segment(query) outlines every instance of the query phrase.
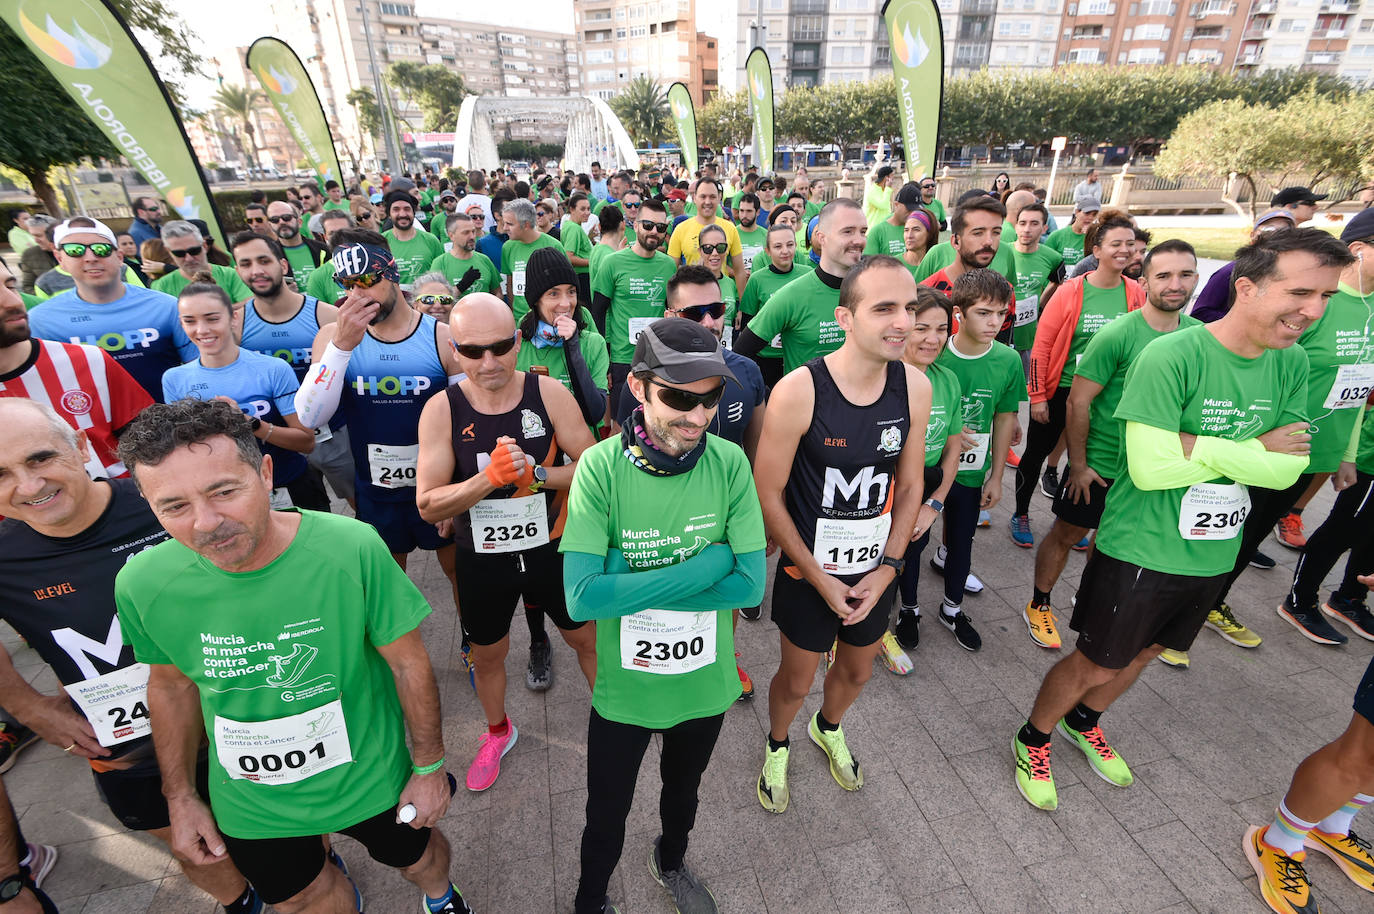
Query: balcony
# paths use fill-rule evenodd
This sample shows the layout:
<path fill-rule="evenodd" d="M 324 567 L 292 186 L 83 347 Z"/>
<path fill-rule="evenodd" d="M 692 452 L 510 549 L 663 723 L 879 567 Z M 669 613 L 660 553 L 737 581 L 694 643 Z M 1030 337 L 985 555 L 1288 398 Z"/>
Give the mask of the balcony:
<path fill-rule="evenodd" d="M 794 27 L 791 37 L 793 41 L 819 41 L 823 39 L 825 35 L 824 29 L 818 29 Z"/>
<path fill-rule="evenodd" d="M 1271 14 L 1277 11 L 1277 2 L 1274 0 L 1263 0 L 1255 4 L 1253 11 L 1254 15 Z"/>
<path fill-rule="evenodd" d="M 1329 28 L 1323 33 L 1314 33 L 1312 38 L 1339 39 L 1343 39 L 1347 37 L 1347 29 L 1343 28 Z"/>
<path fill-rule="evenodd" d="M 960 12 L 965 15 L 993 15 L 996 10 L 996 0 L 962 0 L 960 7 Z"/>
<path fill-rule="evenodd" d="M 1212 16 L 1227 16 L 1231 14 L 1232 10 L 1232 5 L 1227 2 L 1213 2 L 1209 1 L 1198 5 L 1195 13 L 1195 17 L 1200 19 Z"/>
<path fill-rule="evenodd" d="M 1237 66 L 1256 66 L 1260 63 L 1261 55 L 1257 53 L 1247 53 L 1237 57 Z"/>
<path fill-rule="evenodd" d="M 790 11 L 794 14 L 825 14 L 828 9 L 828 0 L 793 0 Z"/>
<path fill-rule="evenodd" d="M 1358 9 L 1358 0 L 1322 0 L 1318 11 L 1322 12 L 1345 13 Z"/>

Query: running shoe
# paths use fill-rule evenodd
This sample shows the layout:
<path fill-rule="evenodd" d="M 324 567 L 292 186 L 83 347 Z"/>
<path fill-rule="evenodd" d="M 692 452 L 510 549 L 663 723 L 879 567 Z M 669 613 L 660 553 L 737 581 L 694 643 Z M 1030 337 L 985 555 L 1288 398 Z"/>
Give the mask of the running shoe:
<path fill-rule="evenodd" d="M 472 910 L 466 903 L 457 887 L 450 883 L 451 897 L 443 906 L 437 909 L 431 907 L 426 896 L 422 892 L 421 901 L 421 914 L 472 914 Z M 607 904 L 606 911 L 612 911 L 616 910 Z"/>
<path fill-rule="evenodd" d="M 1048 466 L 1043 472 L 1041 476 L 1040 487 L 1042 493 L 1046 498 L 1054 499 L 1060 487 L 1060 480 L 1057 466 Z"/>
<path fill-rule="evenodd" d="M 1020 741 L 1019 734 L 1013 738 L 1013 749 L 1016 768 L 1015 782 L 1019 792 L 1032 805 L 1043 810 L 1051 811 L 1057 808 L 1057 793 L 1052 775 L 1050 762 L 1051 744 L 1047 743 L 1042 747 L 1031 747 Z"/>
<path fill-rule="evenodd" d="M 1071 546 L 1072 551 L 1082 552 L 1086 551 L 1090 548 L 1091 542 L 1091 534 L 1088 534 Z"/>
<path fill-rule="evenodd" d="M 1071 727 L 1062 718 L 1057 725 L 1058 732 L 1081 750 L 1085 754 L 1094 770 L 1102 779 L 1119 787 L 1129 787 L 1133 782 L 1133 776 L 1128 766 L 1115 752 L 1106 741 L 1100 726 L 1095 726 L 1088 730 L 1080 732 Z"/>
<path fill-rule="evenodd" d="M 1341 622 L 1350 628 L 1357 636 L 1374 642 L 1374 616 L 1362 602 L 1338 599 L 1333 593 L 1332 598 L 1321 606 L 1322 613 L 1333 620 Z"/>
<path fill-rule="evenodd" d="M 781 815 L 787 809 L 790 799 L 787 776 L 789 747 L 785 746 L 775 750 L 771 749 L 766 739 L 765 744 L 765 762 L 757 786 L 757 795 L 764 810 Z"/>
<path fill-rule="evenodd" d="M 1187 651 L 1178 651 L 1166 648 L 1158 656 L 1159 661 L 1168 666 L 1180 669 L 1187 669 L 1189 666 L 1189 656 Z"/>
<path fill-rule="evenodd" d="M 1227 603 L 1223 602 L 1216 608 L 1209 612 L 1205 625 L 1218 633 L 1226 641 L 1244 648 L 1256 648 L 1263 642 L 1261 637 L 1236 620 L 1232 611 Z"/>
<path fill-rule="evenodd" d="M 18 755 L 21 751 L 39 740 L 39 736 L 28 728 L 16 722 L 6 721 L 0 721 L 0 774 L 7 772 L 16 764 Z"/>
<path fill-rule="evenodd" d="M 972 625 L 967 616 L 961 610 L 957 610 L 952 616 L 945 613 L 943 609 L 937 614 L 942 625 L 954 634 L 959 645 L 968 652 L 975 652 L 981 649 L 981 637 Z"/>
<path fill-rule="evenodd" d="M 1006 466 L 1013 468 L 1019 467 L 1020 462 L 1020 458 L 1009 446 L 1006 462 Z"/>
<path fill-rule="evenodd" d="M 762 609 L 761 604 L 750 607 L 740 608 L 739 612 L 741 617 L 748 621 L 758 621 L 761 617 Z"/>
<path fill-rule="evenodd" d="M 546 691 L 551 687 L 552 681 L 551 661 L 552 657 L 550 640 L 547 637 L 531 644 L 526 679 L 527 688 L 533 691 Z"/>
<path fill-rule="evenodd" d="M 882 639 L 882 649 L 879 655 L 889 671 L 896 675 L 904 676 L 911 672 L 914 666 L 910 658 L 902 648 L 893 632 L 884 632 Z"/>
<path fill-rule="evenodd" d="M 668 871 L 661 868 L 659 860 L 659 844 L 662 838 L 656 838 L 648 860 L 648 869 L 654 880 L 668 891 L 678 914 L 718 914 L 718 906 L 711 892 L 689 868 L 684 860 L 679 869 Z"/>
<path fill-rule="evenodd" d="M 1352 831 L 1348 835 L 1328 834 L 1314 828 L 1308 835 L 1304 845 L 1323 854 L 1333 861 L 1357 886 L 1369 892 L 1374 892 L 1374 857 L 1371 853 L 1371 843 L 1359 837 Z"/>
<path fill-rule="evenodd" d="M 27 866 L 34 887 L 40 887 L 57 862 L 58 854 L 57 847 L 27 842 L 28 861 Z"/>
<path fill-rule="evenodd" d="M 1328 623 L 1319 609 L 1314 606 L 1309 609 L 1299 609 L 1291 602 L 1291 598 L 1286 598 L 1283 604 L 1277 607 L 1277 614 L 1298 629 L 1303 636 L 1316 643 L 1326 645 L 1342 645 L 1349 639 Z"/>
<path fill-rule="evenodd" d="M 341 873 L 354 891 L 355 907 L 359 914 L 364 910 L 364 900 L 360 889 L 350 875 L 347 865 L 331 846 L 327 852 L 328 862 L 335 866 Z"/>
<path fill-rule="evenodd" d="M 475 663 L 471 654 L 471 646 L 467 641 L 463 641 L 460 647 L 460 661 L 461 667 L 467 674 L 471 688 L 475 691 Z"/>
<path fill-rule="evenodd" d="M 736 651 L 735 655 L 737 662 L 737 671 L 741 685 L 742 690 L 739 700 L 742 701 L 752 699 L 755 693 L 755 688 L 751 679 L 738 662 L 740 658 L 740 652 Z"/>
<path fill-rule="evenodd" d="M 1013 543 L 1019 547 L 1028 549 L 1034 547 L 1034 539 L 1027 514 L 1013 514 L 1009 520 L 1010 535 Z"/>
<path fill-rule="evenodd" d="M 1244 853 L 1258 877 L 1261 897 L 1276 914 L 1318 914 L 1318 907 L 1311 897 L 1309 880 L 1303 865 L 1306 853 L 1300 852 L 1291 858 L 1263 841 L 1264 827 L 1251 827 L 1246 832 L 1243 843 Z"/>
<path fill-rule="evenodd" d="M 1248 564 L 1253 567 L 1264 570 L 1270 570 L 1276 567 L 1276 561 L 1267 555 L 1257 550 L 1256 550 L 1249 560 Z"/>
<path fill-rule="evenodd" d="M 850 755 L 841 726 L 831 731 L 822 731 L 818 726 L 817 713 L 811 719 L 808 725 L 808 734 L 812 742 L 824 751 L 828 758 L 830 771 L 835 781 L 845 790 L 852 791 L 860 789 L 863 785 L 863 775 L 861 765 Z"/>
<path fill-rule="evenodd" d="M 1023 612 L 1030 636 L 1037 645 L 1049 649 L 1058 649 L 1063 645 L 1057 629 L 1057 621 L 1051 604 L 1037 605 L 1029 601 Z"/>
<path fill-rule="evenodd" d="M 493 785 L 499 775 L 503 757 L 511 750 L 518 740 L 518 732 L 516 726 L 508 720 L 507 732 L 502 735 L 494 735 L 489 732 L 483 734 L 479 739 L 479 749 L 466 777 L 466 786 L 473 792 L 484 791 Z"/>
<path fill-rule="evenodd" d="M 1290 548 L 1300 550 L 1305 548 L 1307 541 L 1304 530 L 1301 514 L 1290 512 L 1278 520 L 1274 533 L 1276 539 L 1281 543 Z"/>
<path fill-rule="evenodd" d="M 979 511 L 977 526 L 980 528 L 989 528 L 991 524 L 990 512 L 983 510 Z"/>
<path fill-rule="evenodd" d="M 897 622 L 894 628 L 894 634 L 900 646 L 907 651 L 915 650 L 919 644 L 920 636 L 919 629 L 920 615 L 917 607 L 909 608 L 903 607 L 899 614 Z"/>
<path fill-rule="evenodd" d="M 940 545 L 929 561 L 932 568 L 943 575 L 945 568 L 947 556 L 947 547 Z M 982 593 L 985 588 L 984 583 L 974 574 L 970 571 L 965 581 L 964 590 L 966 594 L 975 595 Z"/>

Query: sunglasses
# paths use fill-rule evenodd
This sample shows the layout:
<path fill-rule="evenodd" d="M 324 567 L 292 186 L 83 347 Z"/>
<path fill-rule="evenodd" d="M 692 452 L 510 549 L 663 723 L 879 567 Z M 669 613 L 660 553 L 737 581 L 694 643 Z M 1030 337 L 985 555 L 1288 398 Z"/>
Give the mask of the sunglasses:
<path fill-rule="evenodd" d="M 673 313 L 698 323 L 707 316 L 718 319 L 724 316 L 727 309 L 726 303 L 722 301 L 707 304 L 688 306 L 672 310 Z"/>
<path fill-rule="evenodd" d="M 416 297 L 415 301 L 420 304 L 426 306 L 452 306 L 456 299 L 452 296 L 444 294 L 427 294 Z"/>
<path fill-rule="evenodd" d="M 371 220 L 373 217 L 371 213 L 359 212 L 354 215 L 355 220 L 359 222 Z"/>
<path fill-rule="evenodd" d="M 195 246 L 181 250 L 175 250 L 168 248 L 168 253 L 175 258 L 180 258 L 188 256 L 197 256 L 203 253 L 205 247 L 201 246 Z"/>
<path fill-rule="evenodd" d="M 725 387 L 724 382 L 708 393 L 700 394 L 665 385 L 656 380 L 650 379 L 647 383 L 659 389 L 658 400 L 666 406 L 678 412 L 690 412 L 699 405 L 708 410 L 713 409 L 722 398 Z"/>
<path fill-rule="evenodd" d="M 350 277 L 335 277 L 336 283 L 346 290 L 357 288 L 371 288 L 383 279 L 382 273 L 373 273 L 371 274 L 362 274 Z"/>
<path fill-rule="evenodd" d="M 640 220 L 637 224 L 645 231 L 651 231 L 659 233 L 667 233 L 669 226 L 667 222 L 655 222 L 647 220 Z"/>
<path fill-rule="evenodd" d="M 486 352 L 491 352 L 494 356 L 499 357 L 506 355 L 515 346 L 516 338 L 513 334 L 512 337 L 489 344 L 461 344 L 451 341 L 454 349 L 463 358 L 473 360 L 481 360 Z"/>
<path fill-rule="evenodd" d="M 729 245 L 726 241 L 720 243 L 700 245 L 700 251 L 704 254 L 713 253 L 724 254 L 728 251 Z"/>
<path fill-rule="evenodd" d="M 88 250 L 98 258 L 108 257 L 115 251 L 115 246 L 106 242 L 101 242 L 88 244 L 68 242 L 61 245 L 63 253 L 71 257 L 78 258 L 83 256 Z"/>
<path fill-rule="evenodd" d="M 268 219 L 265 217 L 253 217 L 246 217 L 247 224 L 258 224 L 265 223 Z"/>
<path fill-rule="evenodd" d="M 296 217 L 292 215 L 281 215 L 274 217 L 268 217 L 268 221 L 274 225 L 285 222 L 295 221 Z"/>
<path fill-rule="evenodd" d="M 630 203 L 632 202 L 624 202 L 623 206 L 627 209 L 634 208 L 640 208 L 642 204 L 638 202 Z"/>

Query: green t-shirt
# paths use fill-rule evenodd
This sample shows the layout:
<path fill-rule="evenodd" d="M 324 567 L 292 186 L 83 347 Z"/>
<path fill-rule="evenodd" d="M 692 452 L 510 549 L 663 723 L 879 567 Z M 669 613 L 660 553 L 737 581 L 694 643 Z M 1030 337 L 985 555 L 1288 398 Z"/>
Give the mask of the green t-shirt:
<path fill-rule="evenodd" d="M 347 517 L 302 510 L 299 530 L 286 550 L 262 570 L 227 573 L 172 539 L 133 555 L 115 579 L 115 598 L 123 634 L 139 662 L 173 665 L 196 685 L 210 748 L 210 796 L 215 818 L 225 834 L 247 839 L 330 834 L 392 808 L 411 773 L 404 718 L 390 667 L 376 649 L 415 629 L 431 610 L 372 527 Z M 284 740 L 256 750 L 220 730 L 264 732 L 263 722 L 274 722 Z M 259 776 L 261 781 L 230 776 L 221 757 L 238 770 Z M 271 774 L 306 777 L 293 783 L 268 783 Z M 309 774 L 310 765 L 342 762 Z"/>
<path fill-rule="evenodd" d="M 801 267 L 807 270 L 814 270 L 816 265 L 811 260 L 807 252 L 799 246 L 794 251 L 792 264 L 796 267 Z M 760 251 L 750 262 L 750 273 L 767 269 L 771 262 L 771 258 L 766 251 Z"/>
<path fill-rule="evenodd" d="M 734 279 L 727 276 L 720 276 L 718 282 L 722 300 L 726 305 L 722 338 L 723 345 L 727 348 L 732 348 L 735 320 L 738 307 L 738 291 Z"/>
<path fill-rule="evenodd" d="M 564 346 L 536 347 L 530 340 L 521 340 L 516 369 L 522 371 L 533 371 L 552 377 L 571 391 L 571 376 L 568 370 Z M 609 357 L 605 339 L 596 330 L 594 324 L 589 323 L 578 335 L 579 347 L 593 382 L 604 394 L 609 388 Z"/>
<path fill-rule="evenodd" d="M 414 279 L 424 273 L 436 257 L 444 253 L 443 246 L 435 236 L 422 228 L 417 227 L 413 238 L 407 241 L 401 241 L 396 238 L 393 230 L 387 230 L 384 235 L 388 241 L 389 248 L 399 268 L 401 285 L 408 290 Z"/>
<path fill-rule="evenodd" d="M 325 303 L 334 304 L 345 292 L 334 280 L 334 271 L 331 265 L 323 269 L 317 269 L 311 272 L 302 291 L 306 294 L 310 295 Z"/>
<path fill-rule="evenodd" d="M 308 274 L 321 264 L 316 261 L 315 255 L 307 245 L 302 243 L 292 247 L 283 247 L 286 258 L 291 266 L 299 284 L 308 279 Z"/>
<path fill-rule="evenodd" d="M 1127 370 L 1146 345 L 1165 334 L 1152 328 L 1145 319 L 1143 311 L 1137 310 L 1111 322 L 1091 338 L 1077 367 L 1077 374 L 1101 386 L 1101 390 L 1091 403 L 1086 448 L 1087 465 L 1106 480 L 1114 480 L 1120 471 L 1123 457 L 1123 424 L 1115 416 L 1124 386 Z M 1178 330 L 1200 323 L 1197 319 L 1181 314 Z"/>
<path fill-rule="evenodd" d="M 893 226 L 889 220 L 885 219 L 870 227 L 866 237 L 864 253 L 868 255 L 875 254 L 888 254 L 900 258 L 905 251 L 904 226 Z"/>
<path fill-rule="evenodd" d="M 326 198 L 322 208 L 326 211 L 334 210 L 346 212 L 350 212 L 350 203 L 346 198 L 336 202 Z"/>
<path fill-rule="evenodd" d="M 592 294 L 605 294 L 610 301 L 605 320 L 611 363 L 630 364 L 639 333 L 653 321 L 664 317 L 667 281 L 676 273 L 677 263 L 660 251 L 655 251 L 650 258 L 640 257 L 631 246 L 605 256 L 592 280 Z"/>
<path fill-rule="evenodd" d="M 449 214 L 445 212 L 435 213 L 435 218 L 432 219 L 429 226 L 429 230 L 440 242 L 441 246 L 445 246 L 449 242 L 449 238 L 447 234 L 447 221 Z"/>
<path fill-rule="evenodd" d="M 228 294 L 232 302 L 238 303 L 252 297 L 252 292 L 241 279 L 234 268 L 210 263 L 208 267 L 216 284 Z M 176 297 L 191 283 L 177 268 L 152 283 L 154 290 Z"/>
<path fill-rule="evenodd" d="M 590 260 L 592 252 L 592 244 L 583 227 L 574 222 L 569 222 L 564 224 L 560 232 L 560 239 L 563 249 L 568 255 Z M 574 266 L 575 273 L 582 275 L 589 275 L 590 265 L 586 266 Z"/>
<path fill-rule="evenodd" d="M 428 269 L 443 273 L 447 280 L 456 288 L 459 282 L 470 269 L 477 268 L 482 276 L 467 292 L 487 292 L 499 295 L 501 283 L 500 273 L 490 259 L 483 253 L 475 251 L 466 259 L 461 259 L 450 253 L 441 254 L 433 260 Z"/>
<path fill-rule="evenodd" d="M 1116 288 L 1102 290 L 1086 280 L 1083 284 L 1083 303 L 1078 322 L 1075 327 L 1058 385 L 1062 388 L 1071 386 L 1076 367 L 1081 360 L 1088 344 L 1095 334 L 1117 318 L 1127 313 L 1127 302 L 1124 281 L 1120 282 Z"/>
<path fill-rule="evenodd" d="M 534 242 L 528 243 L 521 242 L 512 237 L 501 246 L 501 274 L 510 278 L 511 303 L 517 325 L 529 311 L 529 306 L 524 296 L 526 264 L 535 250 L 547 247 L 555 249 L 562 255 L 563 249 L 559 241 L 546 234 L 541 233 Z"/>
<path fill-rule="evenodd" d="M 592 247 L 589 259 L 590 283 L 593 289 L 595 288 L 596 280 L 599 268 L 605 257 L 615 252 L 616 249 L 612 248 L 609 244 L 599 242 Z"/>
<path fill-rule="evenodd" d="M 1255 359 L 1244 358 L 1225 348 L 1204 325 L 1181 330 L 1147 344 L 1128 371 L 1116 418 L 1124 422 L 1139 422 L 1162 430 L 1241 441 L 1255 438 L 1275 427 L 1306 420 L 1308 358 L 1299 347 L 1267 351 Z M 1149 491 L 1136 488 L 1129 474 L 1129 451 L 1109 492 L 1097 538 L 1097 548 L 1116 559 L 1170 575 L 1209 577 L 1231 572 L 1241 542 L 1238 525 L 1230 526 L 1231 539 L 1185 539 L 1180 529 L 1185 495 L 1195 490 L 1194 501 L 1201 501 L 1205 493 L 1193 486 Z M 1229 485 L 1233 481 L 1219 476 L 1207 485 Z"/>
<path fill-rule="evenodd" d="M 813 201 L 809 201 L 805 204 L 804 213 L 800 221 L 804 225 L 809 224 L 810 220 L 819 214 L 824 204 Z"/>
<path fill-rule="evenodd" d="M 945 446 L 949 437 L 961 430 L 956 422 L 962 411 L 962 400 L 959 379 L 953 371 L 939 364 L 938 360 L 926 369 L 925 373 L 932 386 L 932 403 L 925 441 L 925 466 L 930 467 L 939 464 Z"/>
<path fill-rule="evenodd" d="M 960 485 L 981 489 L 986 482 L 994 420 L 996 413 L 1017 413 L 1020 403 L 1027 399 L 1026 385 L 1020 357 L 1014 350 L 1001 343 L 993 342 L 988 350 L 979 356 L 968 356 L 957 351 L 952 339 L 934 363 L 951 371 L 958 379 L 961 396 L 962 428 L 977 436 L 978 444 L 974 449 L 962 452 L 955 480 Z"/>
<path fill-rule="evenodd" d="M 604 556 L 609 548 L 621 550 L 632 571 L 680 563 L 713 543 L 727 543 L 738 556 L 766 548 L 761 510 L 748 461 L 739 447 L 714 435 L 706 435 L 706 448 L 691 471 L 673 476 L 653 476 L 635 467 L 623 454 L 619 438 L 605 439 L 581 454 L 572 483 L 560 551 Z M 666 675 L 633 668 L 634 644 L 622 645 L 622 631 L 645 618 L 644 608 L 620 619 L 602 619 L 596 624 L 597 670 L 592 700 L 596 712 L 609 720 L 652 729 L 666 729 L 684 721 L 722 714 L 740 697 L 740 683 L 735 667 L 730 605 L 697 616 L 698 623 L 714 628 L 714 661 L 689 672 Z"/>
<path fill-rule="evenodd" d="M 744 264 L 751 264 L 756 256 L 766 248 L 768 232 L 767 228 L 756 224 L 754 229 L 748 231 L 737 227 L 737 231 L 740 241 Z"/>
<path fill-rule="evenodd" d="M 1307 414 L 1310 418 L 1312 435 L 1310 461 L 1307 472 L 1323 473 L 1336 471 L 1349 441 L 1358 410 L 1362 409 L 1374 380 L 1374 367 L 1358 368 L 1374 364 L 1374 337 L 1370 337 L 1374 322 L 1374 300 L 1366 301 L 1356 290 L 1343 283 L 1329 300 L 1324 315 L 1297 340 L 1309 357 Z"/>
<path fill-rule="evenodd" d="M 1061 253 L 1065 267 L 1070 268 L 1079 262 L 1084 256 L 1084 244 L 1085 234 L 1076 233 L 1071 226 L 1065 226 L 1050 234 L 1043 244 Z"/>
<path fill-rule="evenodd" d="M 752 317 L 770 300 L 773 294 L 786 285 L 808 272 L 795 266 L 786 273 L 778 273 L 770 262 L 753 270 L 740 301 L 739 308 L 741 312 Z M 772 341 L 758 354 L 764 358 L 782 358 L 781 338 L 775 335 Z"/>
<path fill-rule="evenodd" d="M 1023 253 L 1011 247 L 1017 277 L 1015 288 L 1016 310 L 1013 337 L 1014 348 L 1020 351 L 1029 351 L 1033 346 L 1038 317 L 1044 306 L 1041 296 L 1051 277 L 1062 262 L 1062 255 L 1041 243 L 1033 253 Z"/>
<path fill-rule="evenodd" d="M 934 198 L 928 203 L 922 201 L 922 205 L 927 209 L 934 213 L 937 218 L 938 222 L 947 222 L 947 212 L 943 203 L 938 198 Z"/>
<path fill-rule="evenodd" d="M 846 335 L 835 320 L 835 310 L 839 302 L 839 288 L 830 286 L 822 279 L 819 270 L 806 273 L 775 292 L 751 320 L 749 330 L 764 340 L 771 340 L 780 335 L 784 372 L 789 373 L 814 358 L 834 351 L 842 345 Z"/>
<path fill-rule="evenodd" d="M 932 247 L 925 255 L 917 272 L 918 283 L 954 263 L 957 258 L 957 253 L 950 242 L 943 242 Z M 1005 277 L 1015 289 L 1017 281 L 1017 272 L 1012 252 L 1013 244 L 1009 241 L 1000 244 L 989 268 Z"/>

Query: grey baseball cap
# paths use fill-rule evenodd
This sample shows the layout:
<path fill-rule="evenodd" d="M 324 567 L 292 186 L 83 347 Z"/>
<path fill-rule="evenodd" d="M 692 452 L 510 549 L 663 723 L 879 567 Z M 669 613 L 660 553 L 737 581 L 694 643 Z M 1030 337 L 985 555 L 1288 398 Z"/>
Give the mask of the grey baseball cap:
<path fill-rule="evenodd" d="M 656 320 L 641 332 L 632 358 L 631 372 L 647 370 L 663 380 L 675 384 L 686 384 L 712 377 L 719 377 L 739 381 L 726 365 L 721 344 L 714 334 L 698 323 L 682 318 L 670 317 Z"/>

